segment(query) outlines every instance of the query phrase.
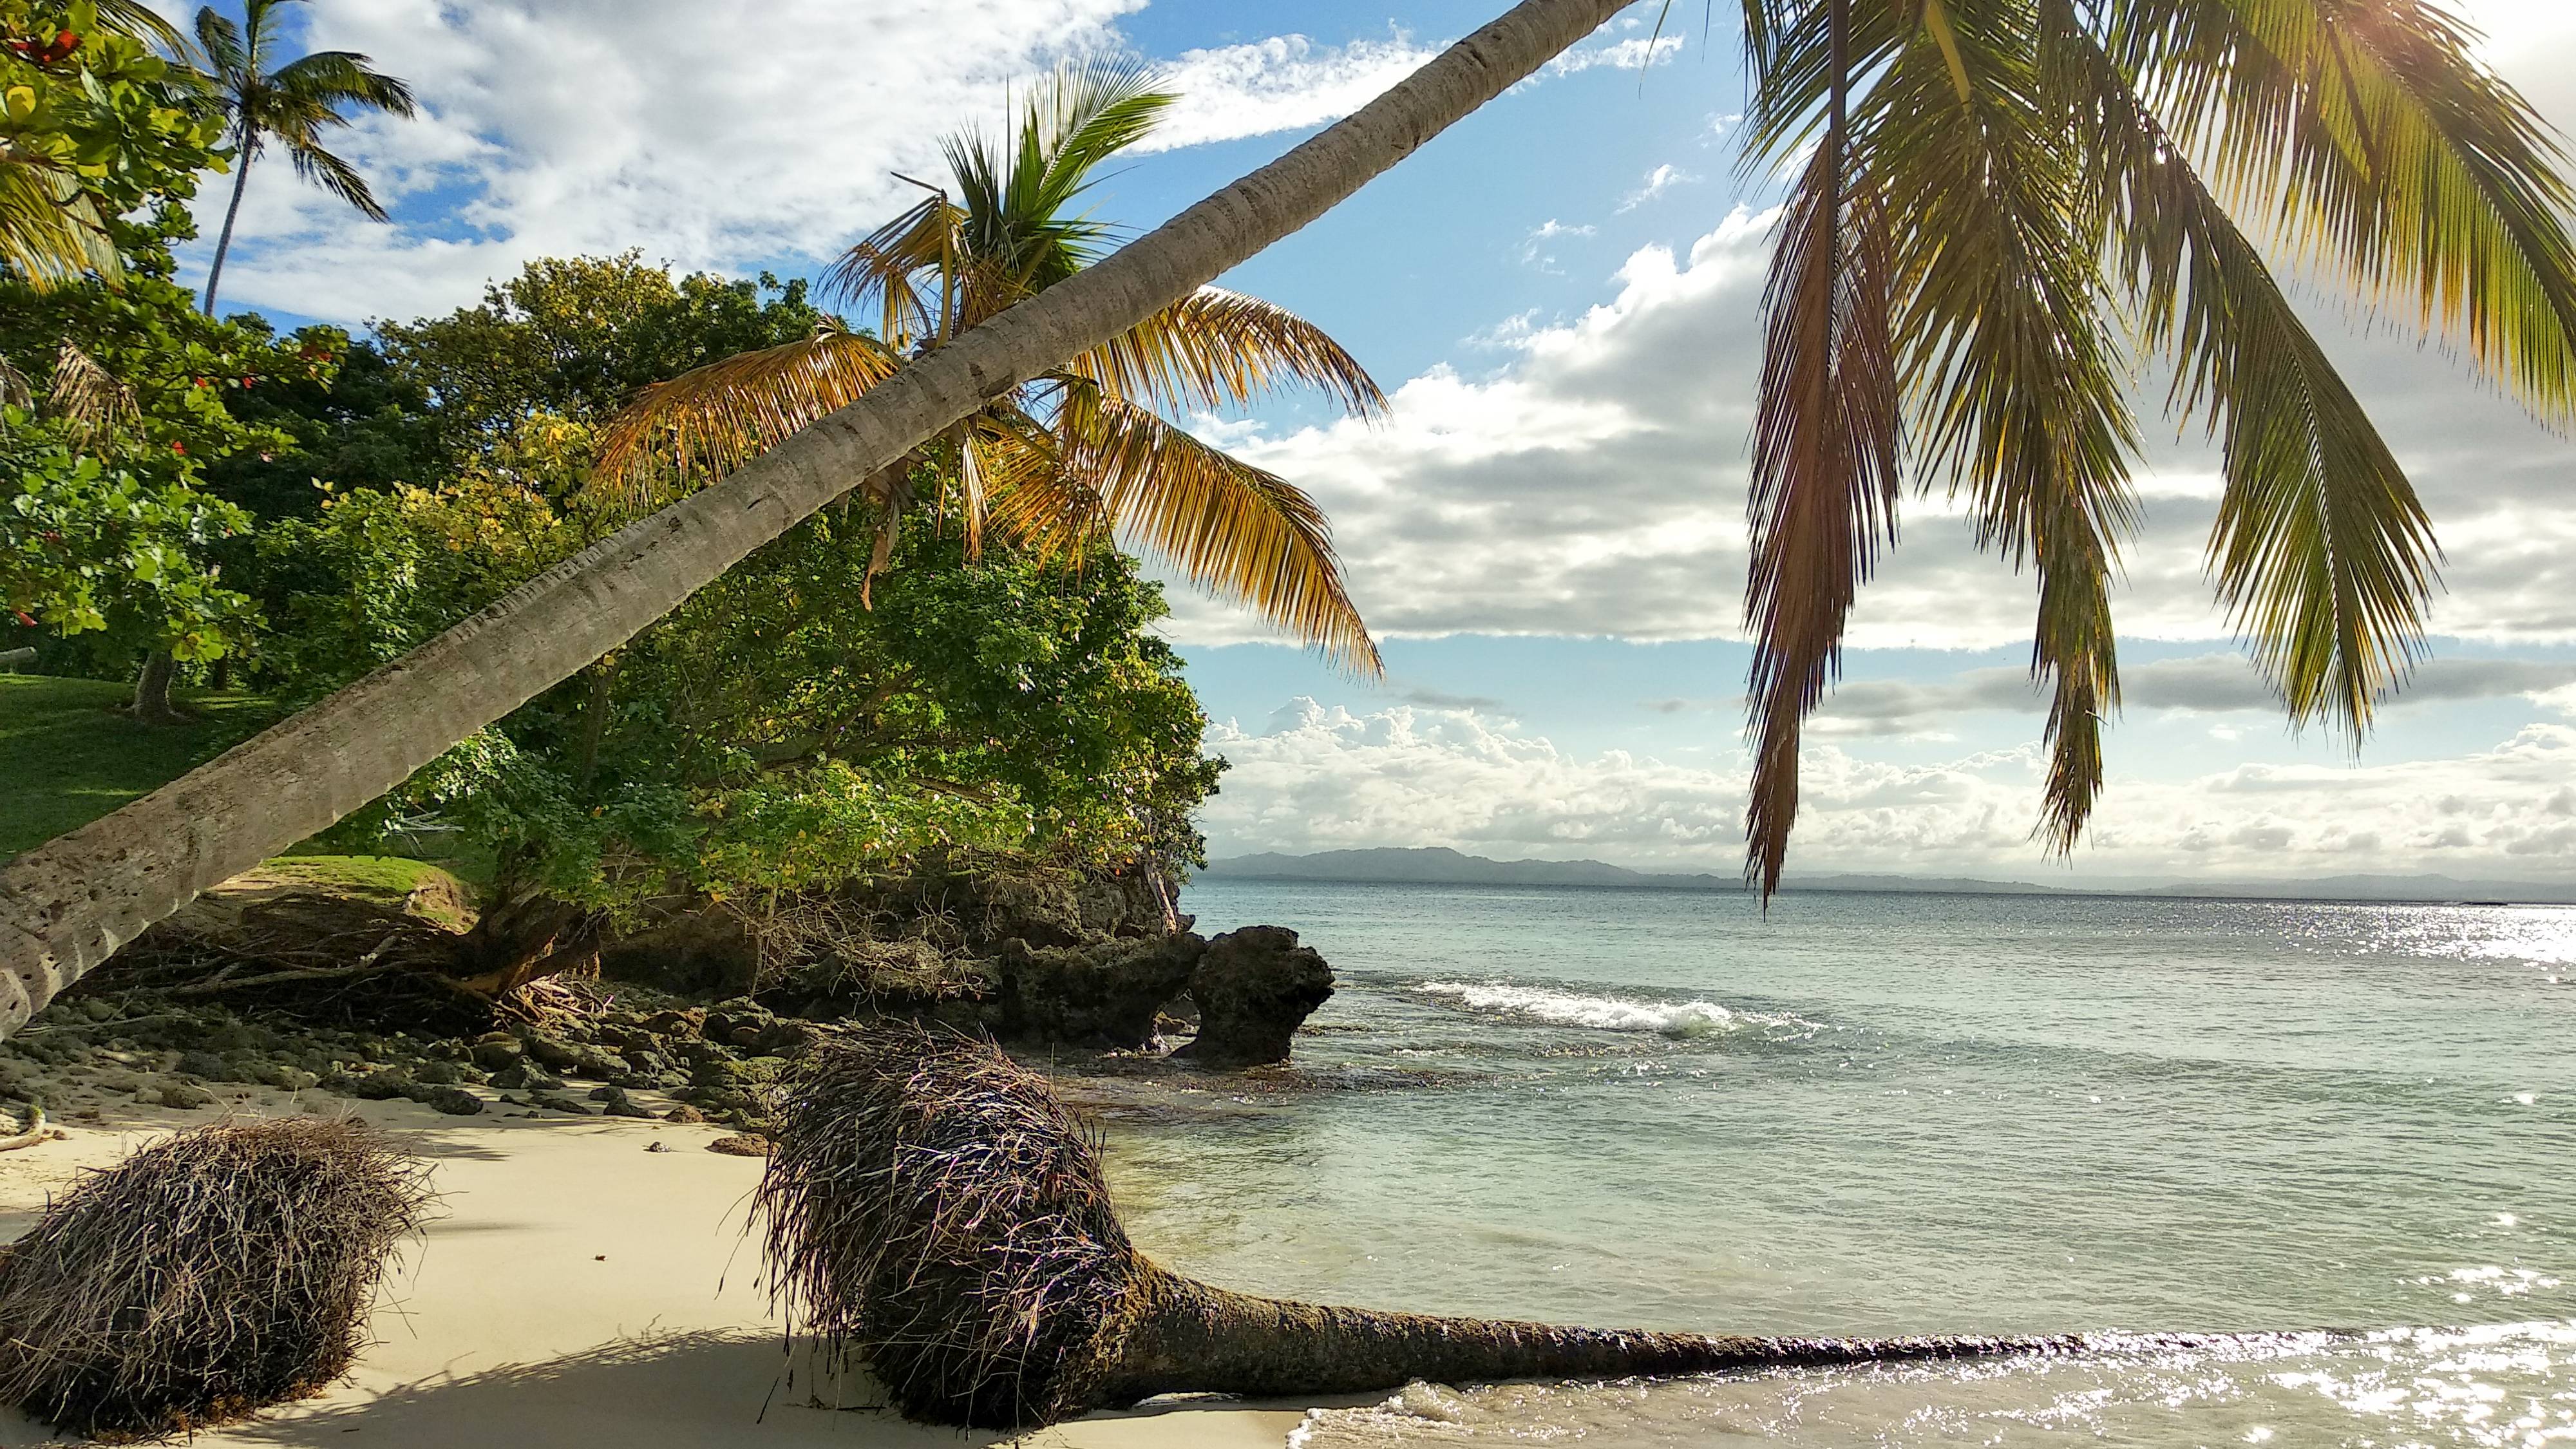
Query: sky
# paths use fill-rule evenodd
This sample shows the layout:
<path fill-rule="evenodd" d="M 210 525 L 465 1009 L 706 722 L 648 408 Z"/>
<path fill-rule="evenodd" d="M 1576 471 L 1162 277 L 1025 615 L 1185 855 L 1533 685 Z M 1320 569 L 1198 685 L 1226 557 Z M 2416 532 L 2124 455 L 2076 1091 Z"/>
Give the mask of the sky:
<path fill-rule="evenodd" d="M 1222 280 L 1300 311 L 1349 346 L 1394 398 L 1388 417 L 1365 424 L 1298 397 L 1191 426 L 1306 488 L 1328 509 L 1356 600 L 1385 647 L 1386 679 L 1357 681 L 1180 586 L 1170 626 L 1231 769 L 1201 818 L 1214 854 L 1436 844 L 1496 857 L 1597 858 L 1646 869 L 1734 871 L 1742 859 L 1744 498 L 1761 282 L 1777 179 L 1741 167 L 1733 137 L 1744 85 L 1727 14 L 1646 0 L 1315 223 Z M 1976 550 L 1946 498 L 1908 496 L 1901 543 L 1856 610 L 1843 680 L 1811 733 L 1792 871 L 1861 870 L 2086 881 L 2435 872 L 2490 881 L 2576 878 L 2576 447 L 2420 339 L 2318 291 L 2302 305 L 2424 496 L 2446 556 L 2430 655 L 2363 744 L 2290 731 L 2212 598 L 2202 560 L 2218 484 L 2213 452 L 2160 412 L 2144 378 L 2143 516 L 2114 594 L 2127 703 L 2106 740 L 2108 783 L 2088 841 L 2062 862 L 2035 843 L 2044 707 L 2027 680 L 2033 581 Z M 1115 51 L 1160 65 L 1183 98 L 1159 136 L 1094 191 L 1096 215 L 1141 230 L 1297 143 L 1491 16 L 1502 0 L 1317 0 L 1291 7 L 1198 0 L 774 0 L 756 28 L 693 0 L 316 0 L 300 41 L 361 51 L 417 87 L 421 119 L 363 121 L 345 139 L 395 217 L 372 225 L 275 167 L 254 174 L 225 284 L 228 306 L 352 325 L 450 310 L 535 256 L 634 249 L 682 268 L 805 276 L 916 193 L 894 173 L 935 176 L 940 133 L 1002 116 L 1011 86 L 1068 57 Z M 2460 0 L 2491 64 L 2561 129 L 2576 130 L 2576 8 L 2558 0 Z M 200 218 L 213 236 L 223 188 L 210 186 Z"/>

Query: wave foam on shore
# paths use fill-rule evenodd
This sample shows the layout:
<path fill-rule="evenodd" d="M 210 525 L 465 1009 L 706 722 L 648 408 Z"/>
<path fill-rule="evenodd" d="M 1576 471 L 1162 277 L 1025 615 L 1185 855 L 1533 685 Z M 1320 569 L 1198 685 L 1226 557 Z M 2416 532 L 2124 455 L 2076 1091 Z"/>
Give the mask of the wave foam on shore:
<path fill-rule="evenodd" d="M 1545 988 L 1502 984 L 1432 981 L 1413 987 L 1417 993 L 1444 999 L 1473 1010 L 1561 1025 L 1616 1032 L 1650 1033 L 1679 1038 L 1721 1035 L 1758 1027 L 1792 1027 L 1813 1030 L 1813 1024 L 1789 1016 L 1738 1010 L 1704 1000 L 1675 1003 L 1657 1003 L 1610 996 L 1593 996 Z"/>

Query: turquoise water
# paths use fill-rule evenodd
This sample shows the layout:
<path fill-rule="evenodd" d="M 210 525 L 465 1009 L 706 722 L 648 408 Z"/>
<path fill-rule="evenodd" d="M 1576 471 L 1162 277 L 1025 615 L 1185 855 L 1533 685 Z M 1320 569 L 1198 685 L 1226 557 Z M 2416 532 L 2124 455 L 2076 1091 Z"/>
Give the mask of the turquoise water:
<path fill-rule="evenodd" d="M 1811 1444 L 2533 1445 L 2576 1437 L 2576 910 L 1860 894 L 1787 897 L 1766 920 L 1742 897 L 1653 892 L 1208 882 L 1184 900 L 1208 932 L 1257 921 L 1293 925 L 1333 962 L 1344 984 L 1297 1049 L 1318 1090 L 1248 1098 L 1239 1116 L 1178 1126 L 1125 1122 L 1112 1133 L 1113 1166 L 1139 1242 L 1197 1274 L 1238 1287 L 1387 1307 L 1653 1327 L 1809 1333 L 2359 1329 L 2360 1341 L 2258 1339 L 2218 1352 L 1602 1387 L 1520 1385 L 1317 1416 L 1306 1444 L 1521 1440 L 1615 1446 L 1721 1442 L 1728 1433 Z"/>

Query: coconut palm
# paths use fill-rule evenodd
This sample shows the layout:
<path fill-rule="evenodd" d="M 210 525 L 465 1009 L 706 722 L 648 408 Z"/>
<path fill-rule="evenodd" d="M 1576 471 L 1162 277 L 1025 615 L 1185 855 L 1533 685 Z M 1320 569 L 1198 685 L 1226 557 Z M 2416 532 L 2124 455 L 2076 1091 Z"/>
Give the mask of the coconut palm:
<path fill-rule="evenodd" d="M 0 136 L 0 258 L 29 286 L 42 291 L 92 275 L 114 284 L 122 280 L 122 265 L 95 201 L 81 186 L 77 170 L 59 155 Z M 167 21 L 138 0 L 99 0 L 93 11 L 98 28 L 179 52 L 185 43 Z M 77 45 L 79 36 L 64 30 L 35 45 L 35 37 L 9 36 L 11 48 L 24 56 L 59 59 Z M 4 391 L 15 372 L 0 372 L 0 391 Z"/>
<path fill-rule="evenodd" d="M 2120 697 L 2107 586 L 2135 516 L 2132 356 L 2171 375 L 2167 409 L 2208 428 L 2222 444 L 2224 485 L 2208 547 L 2213 581 L 2293 720 L 2358 738 L 2418 652 L 2439 556 L 2426 515 L 2401 468 L 2285 294 L 2279 264 L 2420 323 L 2549 420 L 2576 418 L 2576 255 L 2565 225 L 2572 197 L 2548 134 L 2525 101 L 2469 57 L 2470 34 L 2425 0 L 1745 0 L 1751 164 L 1799 162 L 1765 296 L 1767 335 L 1752 453 L 1751 730 L 1756 743 L 1747 877 L 1775 890 L 1797 808 L 1799 732 L 1833 676 L 1853 595 L 1894 535 L 1902 484 L 1963 497 L 1980 543 L 2037 575 L 2033 676 L 2051 695 L 2042 836 L 2062 853 L 2080 836 L 2102 784 L 2101 725 Z"/>
<path fill-rule="evenodd" d="M 247 0 L 242 26 L 208 6 L 198 10 L 194 27 L 220 103 L 230 118 L 230 140 L 235 149 L 233 187 L 205 291 L 203 308 L 211 316 L 251 166 L 272 140 L 285 151 L 297 175 L 322 187 L 372 220 L 384 222 L 388 215 L 356 168 L 321 144 L 325 132 L 352 124 L 348 112 L 374 110 L 409 119 L 417 108 L 407 83 L 375 71 L 366 55 L 343 51 L 316 51 L 271 69 L 287 6 L 302 0 Z"/>
<path fill-rule="evenodd" d="M 383 793 L 459 741 L 623 643 L 744 556 L 1014 388 L 1128 333 L 1327 209 L 1612 17 L 1626 0 L 1525 0 L 1350 116 L 1111 254 L 911 362 L 843 408 L 745 464 L 722 482 L 685 496 L 539 576 L 490 609 L 158 791 L 0 865 L 0 1036 L 154 920 Z"/>
<path fill-rule="evenodd" d="M 1831 676 L 1848 603 L 1890 529 L 1901 465 L 1965 490 L 1990 539 L 2040 574 L 2039 668 L 2056 692 L 2052 819 L 2070 839 L 2099 784 L 2099 715 L 2117 701 L 2104 586 L 2131 503 L 2125 473 L 2132 432 L 2106 323 L 2117 300 L 2177 367 L 2175 401 L 2206 418 L 2225 444 L 2229 496 L 2215 528 L 2220 581 L 2299 716 L 2361 723 L 2413 649 L 2433 560 L 2419 505 L 2222 197 L 2267 207 L 2278 245 L 2375 297 L 2400 299 L 2551 418 L 2576 412 L 2576 306 L 2562 184 L 2529 107 L 2469 60 L 2459 28 L 2408 0 L 1748 0 L 1757 156 L 1815 152 L 1800 171 L 1769 293 L 1770 341 L 1754 445 L 1756 724 L 1761 746 L 1753 864 L 1769 886 L 1795 812 L 1797 728 Z M 475 618 L 168 787 L 0 866 L 0 1033 L 155 919 L 389 789 L 450 746 L 615 648 L 746 554 L 1012 390 L 1122 336 L 1323 211 L 1623 9 L 1622 0 L 1526 0 L 1351 116 L 1125 247 L 937 347 L 735 471 L 566 561 Z"/>
<path fill-rule="evenodd" d="M 971 553 L 989 526 L 1023 547 L 1077 550 L 1100 529 L 1114 528 L 1216 595 L 1255 608 L 1284 630 L 1365 674 L 1379 672 L 1378 653 L 1344 587 L 1321 509 L 1289 482 L 1195 438 L 1156 411 L 1238 405 L 1283 382 L 1314 385 L 1361 415 L 1384 409 L 1384 397 L 1359 363 L 1321 330 L 1276 305 L 1214 287 L 1201 287 L 1120 334 L 1003 393 L 869 480 L 861 490 L 881 519 L 871 576 L 888 557 L 916 475 L 950 480 L 935 505 L 958 520 Z M 874 334 L 831 325 L 798 342 L 728 358 L 645 390 L 605 431 L 597 479 L 633 499 L 648 497 L 672 465 L 683 479 L 726 473 L 1001 312 L 1073 276 L 1100 256 L 1112 229 L 1075 209 L 1101 165 L 1146 137 L 1173 99 L 1134 63 L 1066 67 L 1033 89 L 1009 134 L 958 133 L 944 142 L 955 189 L 924 187 L 931 194 L 850 247 L 827 276 L 827 287 L 879 321 Z"/>

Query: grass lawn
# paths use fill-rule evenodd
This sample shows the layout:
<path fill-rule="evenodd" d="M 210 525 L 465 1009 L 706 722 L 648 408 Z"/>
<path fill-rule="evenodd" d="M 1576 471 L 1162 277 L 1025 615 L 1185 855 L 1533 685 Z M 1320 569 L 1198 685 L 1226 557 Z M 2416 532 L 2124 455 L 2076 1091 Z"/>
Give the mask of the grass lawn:
<path fill-rule="evenodd" d="M 101 816 L 207 761 L 275 719 L 275 706 L 259 695 L 177 691 L 176 699 L 201 718 L 185 726 L 156 727 L 135 722 L 114 710 L 131 696 L 130 686 L 119 682 L 0 673 L 0 858 L 19 852 Z"/>

